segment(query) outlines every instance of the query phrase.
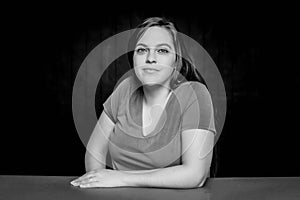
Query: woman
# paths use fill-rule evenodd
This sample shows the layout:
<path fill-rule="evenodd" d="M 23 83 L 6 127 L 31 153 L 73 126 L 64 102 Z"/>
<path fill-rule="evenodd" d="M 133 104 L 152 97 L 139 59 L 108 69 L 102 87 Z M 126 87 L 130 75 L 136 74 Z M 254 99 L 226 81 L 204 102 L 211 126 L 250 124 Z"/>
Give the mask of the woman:
<path fill-rule="evenodd" d="M 87 173 L 70 183 L 84 188 L 91 187 L 118 187 L 123 186 L 146 187 L 187 188 L 202 187 L 209 174 L 212 157 L 215 129 L 212 101 L 200 75 L 196 70 L 186 52 L 177 30 L 172 23 L 164 19 L 155 17 L 148 19 L 137 28 L 130 41 L 128 49 L 135 49 L 128 54 L 130 63 L 133 68 L 133 75 L 122 81 L 103 105 L 104 109 L 95 128 L 87 146 L 85 164 Z M 113 169 L 106 169 L 106 156 L 109 151 L 112 161 Z"/>

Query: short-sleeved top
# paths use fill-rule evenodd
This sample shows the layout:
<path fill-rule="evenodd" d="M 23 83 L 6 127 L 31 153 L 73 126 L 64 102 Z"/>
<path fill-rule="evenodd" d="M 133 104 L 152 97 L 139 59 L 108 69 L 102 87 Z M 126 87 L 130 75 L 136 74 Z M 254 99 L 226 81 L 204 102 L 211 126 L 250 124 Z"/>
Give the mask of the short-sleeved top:
<path fill-rule="evenodd" d="M 120 170 L 144 170 L 168 167 L 182 164 L 182 146 L 181 142 L 182 132 L 189 129 L 204 129 L 209 130 L 215 133 L 215 129 L 213 107 L 210 95 L 207 89 L 202 83 L 193 81 L 187 81 L 176 88 L 171 90 L 170 94 L 166 101 L 164 108 L 156 126 L 151 133 L 145 136 L 142 134 L 143 98 L 140 92 L 141 87 L 136 76 L 130 76 L 122 81 L 103 104 L 104 111 L 115 125 L 114 129 L 109 138 L 109 144 L 108 146 L 113 169 Z"/>

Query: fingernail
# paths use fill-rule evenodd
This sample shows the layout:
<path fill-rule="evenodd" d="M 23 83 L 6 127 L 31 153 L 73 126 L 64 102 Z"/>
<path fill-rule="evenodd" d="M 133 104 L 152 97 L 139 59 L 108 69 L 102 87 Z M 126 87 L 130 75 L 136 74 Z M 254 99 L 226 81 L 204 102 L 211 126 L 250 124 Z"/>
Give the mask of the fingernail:
<path fill-rule="evenodd" d="M 70 183 L 74 186 L 78 186 L 78 183 L 76 182 L 72 182 Z"/>

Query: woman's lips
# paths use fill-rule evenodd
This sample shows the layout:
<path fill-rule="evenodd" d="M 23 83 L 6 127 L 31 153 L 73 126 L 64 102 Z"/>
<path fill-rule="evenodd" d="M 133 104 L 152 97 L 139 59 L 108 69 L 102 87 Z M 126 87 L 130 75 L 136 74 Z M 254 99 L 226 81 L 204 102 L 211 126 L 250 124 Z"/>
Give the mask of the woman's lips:
<path fill-rule="evenodd" d="M 149 68 L 146 68 L 142 70 L 147 73 L 152 73 L 150 74 L 158 72 L 159 70 Z"/>
<path fill-rule="evenodd" d="M 147 68 L 143 68 L 143 70 L 154 70 L 159 71 L 159 70 L 155 68 L 145 67 Z"/>

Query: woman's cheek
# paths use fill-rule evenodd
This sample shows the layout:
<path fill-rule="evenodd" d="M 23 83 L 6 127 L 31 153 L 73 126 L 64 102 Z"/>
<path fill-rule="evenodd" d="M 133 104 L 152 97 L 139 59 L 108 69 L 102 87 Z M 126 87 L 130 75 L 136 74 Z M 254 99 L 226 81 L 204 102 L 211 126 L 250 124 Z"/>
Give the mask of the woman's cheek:
<path fill-rule="evenodd" d="M 146 59 L 145 56 L 140 56 L 142 55 L 136 56 L 138 55 L 134 56 L 133 62 L 134 60 L 134 65 L 135 67 L 139 67 L 145 64 L 146 63 L 145 60 Z"/>

